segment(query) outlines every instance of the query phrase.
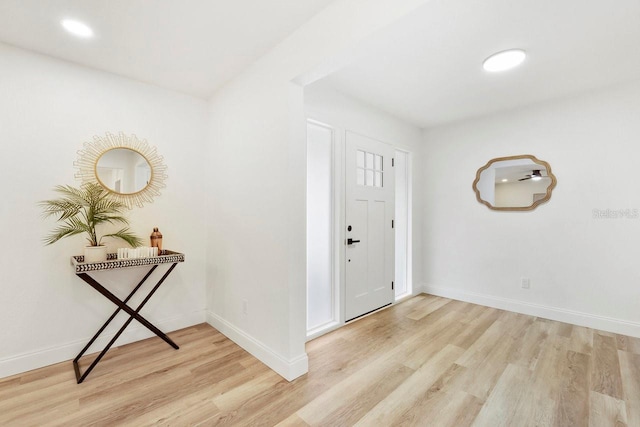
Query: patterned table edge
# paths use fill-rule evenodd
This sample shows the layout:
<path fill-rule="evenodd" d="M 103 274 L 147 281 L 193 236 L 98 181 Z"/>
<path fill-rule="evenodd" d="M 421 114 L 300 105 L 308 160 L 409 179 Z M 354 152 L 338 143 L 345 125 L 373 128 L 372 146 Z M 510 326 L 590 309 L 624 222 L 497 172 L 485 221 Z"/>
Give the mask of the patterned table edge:
<path fill-rule="evenodd" d="M 84 256 L 80 255 L 71 257 L 71 264 L 74 266 L 76 274 L 88 272 L 140 266 L 161 264 L 164 263 L 176 263 L 185 261 L 185 254 L 168 250 L 163 250 L 161 255 L 156 257 L 128 259 L 117 259 L 117 253 L 109 253 L 107 256 L 107 261 L 94 263 L 84 263 Z"/>

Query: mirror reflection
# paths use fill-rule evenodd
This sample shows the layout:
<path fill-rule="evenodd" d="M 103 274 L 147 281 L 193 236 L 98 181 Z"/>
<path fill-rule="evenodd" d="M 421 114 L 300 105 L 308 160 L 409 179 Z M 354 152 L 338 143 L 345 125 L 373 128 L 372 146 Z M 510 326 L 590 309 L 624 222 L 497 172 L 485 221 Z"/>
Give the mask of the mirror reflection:
<path fill-rule="evenodd" d="M 96 166 L 96 175 L 101 184 L 112 192 L 120 194 L 133 194 L 144 190 L 148 185 L 151 179 L 151 167 L 146 158 L 136 151 L 128 148 L 114 148 L 103 153 L 98 159 Z"/>
<path fill-rule="evenodd" d="M 484 166 L 478 170 L 473 186 L 478 201 L 491 209 L 500 210 L 530 210 L 549 200 L 556 181 L 549 164 L 531 155 L 520 155 L 493 159 Z"/>

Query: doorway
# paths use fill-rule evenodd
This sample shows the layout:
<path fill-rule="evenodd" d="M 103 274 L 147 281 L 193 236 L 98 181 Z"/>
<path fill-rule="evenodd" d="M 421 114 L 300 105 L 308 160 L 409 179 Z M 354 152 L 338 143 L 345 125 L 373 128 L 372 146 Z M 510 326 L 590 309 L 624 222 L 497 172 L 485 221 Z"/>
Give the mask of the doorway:
<path fill-rule="evenodd" d="M 312 339 L 343 325 L 348 321 L 393 302 L 400 298 L 411 294 L 410 259 L 411 255 L 410 234 L 410 153 L 353 131 L 308 118 L 307 126 L 307 339 Z M 346 196 L 353 190 L 353 197 Z"/>

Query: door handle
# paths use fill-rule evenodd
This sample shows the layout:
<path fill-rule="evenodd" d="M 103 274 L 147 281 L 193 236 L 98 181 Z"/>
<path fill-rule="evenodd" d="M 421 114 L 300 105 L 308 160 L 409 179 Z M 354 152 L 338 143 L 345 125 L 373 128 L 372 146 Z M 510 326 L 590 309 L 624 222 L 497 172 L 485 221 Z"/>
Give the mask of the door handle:
<path fill-rule="evenodd" d="M 348 238 L 347 241 L 347 245 L 352 245 L 354 243 L 358 243 L 361 241 L 359 240 L 355 240 L 351 238 Z"/>

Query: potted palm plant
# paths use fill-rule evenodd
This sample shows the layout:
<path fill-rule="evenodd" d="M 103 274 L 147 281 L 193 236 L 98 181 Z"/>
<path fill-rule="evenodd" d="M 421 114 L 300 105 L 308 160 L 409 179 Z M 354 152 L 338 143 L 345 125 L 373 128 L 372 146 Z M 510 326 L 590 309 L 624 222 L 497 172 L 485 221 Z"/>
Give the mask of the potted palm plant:
<path fill-rule="evenodd" d="M 63 238 L 84 233 L 89 244 L 85 247 L 84 262 L 98 262 L 107 260 L 107 248 L 102 243 L 102 239 L 106 237 L 119 238 L 135 248 L 143 243 L 128 227 L 129 223 L 124 214 L 127 206 L 111 197 L 109 192 L 96 183 L 85 183 L 79 188 L 68 186 L 57 186 L 53 189 L 62 196 L 58 199 L 46 200 L 39 203 L 44 212 L 44 217 L 57 216 L 57 221 L 61 223 L 52 233 L 45 237 L 44 242 L 48 245 L 52 244 Z M 124 224 L 126 226 L 115 232 L 99 236 L 97 232 L 97 226 L 116 223 Z"/>

